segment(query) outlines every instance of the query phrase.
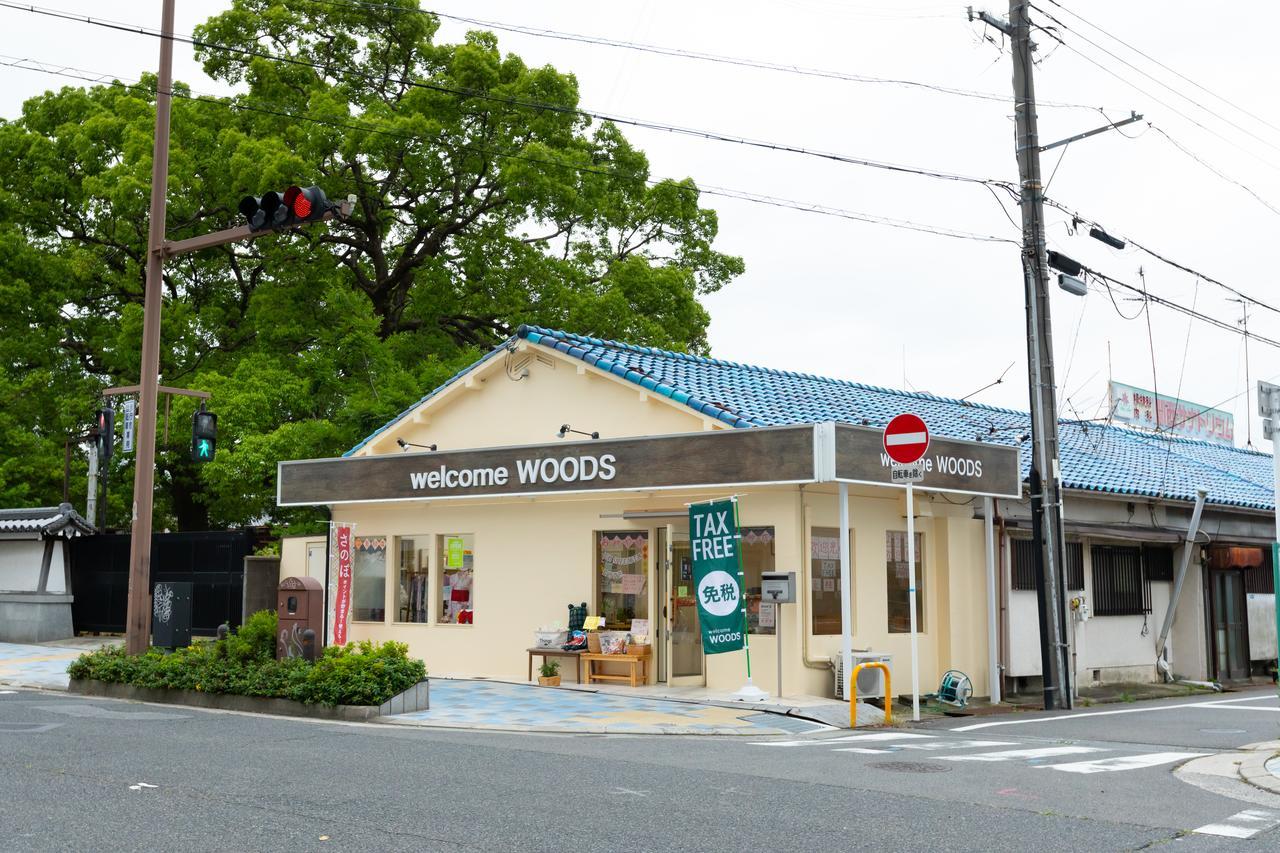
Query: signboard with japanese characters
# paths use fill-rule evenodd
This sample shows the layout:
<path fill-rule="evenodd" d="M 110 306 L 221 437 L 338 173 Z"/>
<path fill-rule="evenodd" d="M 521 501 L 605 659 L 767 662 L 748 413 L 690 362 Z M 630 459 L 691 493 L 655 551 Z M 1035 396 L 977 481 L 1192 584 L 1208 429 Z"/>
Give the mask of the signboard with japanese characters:
<path fill-rule="evenodd" d="M 1160 394 L 1123 383 L 1112 381 L 1109 386 L 1112 421 L 1124 425 L 1161 431 L 1169 434 L 1198 439 L 1234 447 L 1234 417 L 1230 412 L 1186 401 L 1164 394 Z"/>

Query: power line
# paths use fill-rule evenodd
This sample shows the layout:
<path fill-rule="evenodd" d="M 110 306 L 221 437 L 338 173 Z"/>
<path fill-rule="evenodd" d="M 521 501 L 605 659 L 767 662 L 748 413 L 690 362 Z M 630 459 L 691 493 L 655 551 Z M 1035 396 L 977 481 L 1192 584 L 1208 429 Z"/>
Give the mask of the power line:
<path fill-rule="evenodd" d="M 683 191 L 749 202 L 754 204 L 787 209 L 946 237 L 984 242 L 1000 242 L 1017 244 L 1016 240 L 901 219 L 717 186 L 690 188 L 681 187 L 674 178 L 647 178 L 644 182 L 650 185 L 670 183 Z M 286 111 L 225 100 L 206 95 L 190 94 L 174 91 L 169 95 L 183 100 L 206 103 L 234 110 L 265 114 L 333 128 L 353 130 L 410 141 L 421 141 L 421 137 L 382 129 L 354 122 L 341 122 L 297 114 Z M 120 79 L 109 74 L 92 72 L 66 66 L 38 67 L 31 65 L 36 60 L 0 55 L 0 66 L 42 73 L 95 83 L 108 82 L 108 78 Z M 581 173 L 598 175 L 612 179 L 622 177 L 612 171 L 462 144 L 458 144 L 460 149 L 484 155 L 565 169 Z M 126 89 L 152 94 L 153 90 L 143 85 L 120 83 Z"/>
<path fill-rule="evenodd" d="M 1251 156 L 1270 168 L 1280 170 L 1280 168 L 1263 157 L 1168 103 L 1125 77 L 1109 68 L 1065 41 L 1055 33 L 1043 27 L 1036 27 L 1049 36 L 1092 65 L 1149 98 L 1156 103 L 1219 139 Z M 1035 7 L 1052 20 L 1058 21 L 1052 15 L 1039 8 Z M 1071 31 L 1066 26 L 1062 25 L 1063 29 Z"/>
<path fill-rule="evenodd" d="M 1047 11 L 1033 4 L 1031 5 L 1060 27 L 1133 70 L 1203 111 L 1209 115 L 1275 150 L 1280 152 L 1280 145 L 1262 137 L 1243 127 L 1152 75 L 1067 25 Z"/>
<path fill-rule="evenodd" d="M 1200 84 L 1195 80 L 1187 76 L 1081 16 L 1078 12 L 1071 9 L 1056 0 L 1047 1 L 1089 26 L 1169 72 L 1254 120 L 1274 130 L 1280 131 L 1280 127 L 1266 120 Z"/>
<path fill-rule="evenodd" d="M 1163 129 L 1148 121 L 1148 126 L 1162 136 L 1172 145 L 1185 155 L 1198 163 L 1219 178 L 1243 190 L 1272 212 L 1280 216 L 1280 209 L 1269 202 L 1258 193 L 1250 187 L 1227 175 L 1174 138 Z"/>
<path fill-rule="evenodd" d="M 1016 191 L 1010 182 L 863 158 L 787 144 L 736 136 L 717 131 L 686 127 L 555 104 L 527 100 L 407 78 L 381 77 L 334 69 L 319 63 L 209 42 L 189 36 L 173 34 L 174 41 L 197 47 L 301 67 L 379 84 L 391 83 L 458 96 L 500 103 L 509 106 L 568 115 L 772 151 L 789 153 L 852 165 L 955 182 L 995 186 L 1012 194 Z M 0 2 L 0 7 L 142 35 L 161 38 L 161 34 L 147 28 L 108 22 L 87 16 L 69 14 L 37 6 Z"/>
<path fill-rule="evenodd" d="M 583 34 L 446 13 L 435 9 L 411 8 L 384 3 L 366 2 L 359 0 L 310 0 L 315 4 L 349 8 L 364 8 L 425 15 L 469 25 L 534 37 L 615 48 L 675 58 L 749 68 L 816 78 L 871 84 L 893 85 L 976 99 L 1007 103 L 1013 102 L 1009 96 L 900 78 L 888 78 L 705 52 Z M 1077 109 L 1097 109 L 1088 105 L 1040 101 L 1041 106 Z"/>
<path fill-rule="evenodd" d="M 1044 203 L 1072 217 L 1073 221 L 1087 225 L 1123 238 L 1127 244 L 1131 245 L 1150 256 L 1168 265 L 1212 284 L 1263 309 L 1280 314 L 1280 308 L 1251 296 L 1207 274 L 1178 262 L 1124 234 L 1104 228 L 1101 224 L 1082 215 L 1066 205 L 1046 197 Z"/>

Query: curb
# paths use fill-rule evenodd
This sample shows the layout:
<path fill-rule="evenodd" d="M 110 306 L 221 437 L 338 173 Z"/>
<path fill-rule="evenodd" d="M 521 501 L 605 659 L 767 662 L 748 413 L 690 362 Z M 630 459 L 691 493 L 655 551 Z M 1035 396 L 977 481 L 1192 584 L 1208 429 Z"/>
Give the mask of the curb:
<path fill-rule="evenodd" d="M 471 731 L 573 735 L 581 734 L 694 736 L 727 737 L 754 737 L 797 736 L 779 729 L 767 730 L 725 730 L 701 731 L 678 727 L 646 726 L 617 726 L 593 724 L 578 725 L 571 728 L 545 725 L 529 725 L 435 722 L 389 718 L 384 716 L 373 718 L 370 722 L 396 726 L 463 731 Z"/>
<path fill-rule="evenodd" d="M 1239 775 L 1247 783 L 1257 788 L 1276 794 L 1280 794 L 1280 778 L 1268 771 L 1265 765 L 1280 752 L 1280 741 L 1268 741 L 1244 745 L 1241 749 L 1247 751 L 1239 766 Z"/>

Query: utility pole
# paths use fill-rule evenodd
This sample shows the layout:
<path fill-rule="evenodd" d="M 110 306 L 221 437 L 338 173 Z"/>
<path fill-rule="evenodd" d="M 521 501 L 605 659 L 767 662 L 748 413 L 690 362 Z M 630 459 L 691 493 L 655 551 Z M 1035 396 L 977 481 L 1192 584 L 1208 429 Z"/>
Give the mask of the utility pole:
<path fill-rule="evenodd" d="M 1033 74 L 1028 0 L 1010 0 L 1008 24 L 1012 32 L 1013 76 L 1016 129 L 1016 152 L 1019 170 L 1023 242 L 1022 258 L 1027 316 L 1032 439 L 1031 495 L 1033 526 L 1039 528 L 1037 588 L 1040 611 L 1044 697 L 1045 708 L 1072 708 L 1069 651 L 1065 638 L 1065 577 L 1057 412 L 1044 223 L 1039 144 Z"/>
<path fill-rule="evenodd" d="M 165 231 L 171 106 L 174 0 L 163 0 L 156 99 L 156 114 L 144 304 L 144 318 L 139 385 L 121 389 L 107 389 L 117 393 L 138 393 L 139 401 L 136 423 L 137 447 L 133 500 L 126 631 L 126 651 L 133 656 L 146 652 L 150 641 L 150 568 L 158 394 L 162 392 L 207 398 L 207 393 L 159 386 L 163 262 L 167 258 L 241 241 L 310 222 L 350 216 L 354 196 L 344 203 L 332 204 L 319 193 L 319 206 L 309 196 L 307 212 L 292 211 L 296 218 L 275 219 L 276 225 L 256 229 L 246 225 L 172 242 L 165 240 Z M 323 209 L 323 215 L 311 213 Z"/>

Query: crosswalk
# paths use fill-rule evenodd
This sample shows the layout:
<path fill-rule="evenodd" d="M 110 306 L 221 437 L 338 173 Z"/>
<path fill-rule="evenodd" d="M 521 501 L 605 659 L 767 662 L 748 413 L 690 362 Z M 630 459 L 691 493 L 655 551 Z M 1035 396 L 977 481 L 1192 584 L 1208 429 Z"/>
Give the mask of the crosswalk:
<path fill-rule="evenodd" d="M 901 752 L 948 753 L 929 756 L 941 761 L 987 763 L 1023 761 L 1037 768 L 1080 775 L 1137 770 L 1180 762 L 1207 754 L 1200 752 L 1156 752 L 1141 754 L 1089 758 L 1084 760 L 1047 762 L 1051 759 L 1091 756 L 1112 751 L 1102 746 L 1068 745 L 1030 746 L 1014 741 L 959 738 L 915 732 L 884 731 L 848 735 L 829 738 L 759 742 L 752 745 L 774 748 L 827 748 L 830 752 L 866 755 L 882 755 Z"/>

